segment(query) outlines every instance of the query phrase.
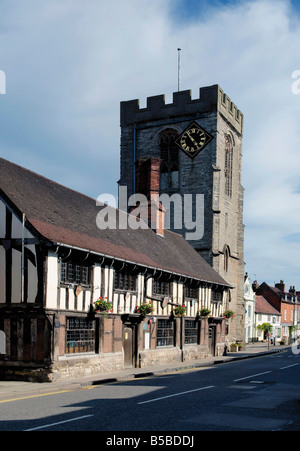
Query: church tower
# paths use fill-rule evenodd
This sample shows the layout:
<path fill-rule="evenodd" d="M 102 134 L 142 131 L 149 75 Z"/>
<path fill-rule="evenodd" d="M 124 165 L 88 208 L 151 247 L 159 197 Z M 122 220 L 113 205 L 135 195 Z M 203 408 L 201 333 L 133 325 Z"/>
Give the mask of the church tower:
<path fill-rule="evenodd" d="M 235 319 L 229 326 L 229 340 L 234 341 L 238 340 L 244 342 L 244 242 L 243 207 L 243 188 L 241 184 L 242 156 L 243 115 L 236 106 L 218 85 L 201 88 L 199 99 L 192 100 L 190 91 L 180 91 L 173 94 L 173 103 L 166 105 L 164 95 L 148 97 L 146 108 L 140 108 L 138 100 L 121 102 L 121 171 L 119 185 L 127 187 L 128 198 L 135 193 L 137 186 L 141 186 L 141 181 L 137 181 L 137 162 L 153 157 L 160 158 L 160 194 L 175 195 L 184 202 L 193 199 L 190 207 L 193 221 L 197 226 L 197 208 L 202 211 L 203 227 L 200 233 L 191 234 L 186 224 L 184 205 L 181 211 L 182 217 L 176 222 L 175 196 L 174 202 L 170 202 L 170 229 L 178 233 L 182 233 L 195 249 L 232 287 L 227 307 L 235 312 Z"/>

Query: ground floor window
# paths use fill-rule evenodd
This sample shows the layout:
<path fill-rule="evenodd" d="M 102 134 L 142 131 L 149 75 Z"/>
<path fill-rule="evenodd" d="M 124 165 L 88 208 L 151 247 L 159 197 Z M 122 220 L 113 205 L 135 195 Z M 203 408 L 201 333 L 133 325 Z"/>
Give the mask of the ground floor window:
<path fill-rule="evenodd" d="M 169 320 L 165 320 L 159 319 L 157 323 L 157 347 L 169 346 L 173 346 L 174 344 L 174 322 L 173 322 Z"/>
<path fill-rule="evenodd" d="M 95 321 L 89 321 L 84 318 L 67 318 L 66 341 L 66 353 L 69 354 L 87 352 L 95 352 Z"/>
<path fill-rule="evenodd" d="M 198 322 L 194 320 L 187 320 L 186 318 L 185 323 L 185 344 L 198 344 Z"/>

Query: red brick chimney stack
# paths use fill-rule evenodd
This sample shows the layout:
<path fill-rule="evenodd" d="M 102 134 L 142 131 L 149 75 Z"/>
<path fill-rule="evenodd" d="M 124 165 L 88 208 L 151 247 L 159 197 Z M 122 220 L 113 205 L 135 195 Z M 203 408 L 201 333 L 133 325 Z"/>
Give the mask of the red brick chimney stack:
<path fill-rule="evenodd" d="M 160 175 L 161 158 L 152 157 L 151 158 L 138 160 L 136 164 L 136 194 L 142 194 L 147 197 L 147 205 L 142 205 L 138 206 L 144 211 L 140 214 L 142 218 L 148 221 L 152 228 L 155 229 L 157 234 L 164 236 L 164 221 L 165 211 L 162 205 L 159 201 Z"/>
<path fill-rule="evenodd" d="M 275 287 L 279 289 L 280 291 L 285 292 L 285 284 L 283 280 L 280 280 L 280 283 L 275 284 Z"/>

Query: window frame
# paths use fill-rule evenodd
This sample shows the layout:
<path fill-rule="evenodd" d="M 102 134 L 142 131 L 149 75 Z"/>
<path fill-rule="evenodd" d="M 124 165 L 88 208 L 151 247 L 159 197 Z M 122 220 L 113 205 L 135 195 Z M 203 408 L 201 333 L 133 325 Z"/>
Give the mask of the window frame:
<path fill-rule="evenodd" d="M 65 354 L 69 356 L 70 355 L 97 353 L 97 327 L 96 320 L 88 321 L 86 318 L 71 316 L 66 318 L 65 348 Z M 83 327 L 86 325 L 88 327 Z"/>
<path fill-rule="evenodd" d="M 157 320 L 156 341 L 156 346 L 157 348 L 168 347 L 174 347 L 175 345 L 175 340 L 176 334 L 175 325 L 174 321 L 172 321 L 168 319 L 159 319 Z M 164 327 L 159 327 L 159 326 L 163 326 Z"/>
<path fill-rule="evenodd" d="M 225 193 L 228 197 L 232 198 L 232 182 L 233 160 L 233 145 L 231 137 L 229 135 L 225 135 L 225 162 L 224 166 L 225 180 Z"/>
<path fill-rule="evenodd" d="M 114 291 L 129 292 L 136 292 L 137 290 L 138 278 L 137 274 L 132 274 L 128 272 L 124 271 L 116 271 L 115 269 L 114 274 Z"/>
<path fill-rule="evenodd" d="M 163 280 L 153 278 L 152 281 L 152 294 L 155 296 L 171 296 L 172 294 L 172 282 L 166 282 Z"/>
<path fill-rule="evenodd" d="M 179 171 L 179 148 L 175 142 L 179 135 L 178 130 L 171 128 L 167 128 L 161 132 L 159 136 L 159 143 L 160 155 L 162 162 L 161 168 L 161 172 L 170 174 L 170 173 Z"/>
<path fill-rule="evenodd" d="M 194 319 L 187 319 L 189 318 L 185 319 L 184 330 L 184 341 L 185 345 L 198 345 L 199 343 L 199 322 Z M 192 325 L 192 323 L 194 327 L 186 327 Z M 190 333 L 186 334 L 188 330 Z"/>
<path fill-rule="evenodd" d="M 193 286 L 192 282 L 191 284 L 185 284 L 184 287 L 184 298 L 198 300 L 199 298 L 199 287 Z"/>
<path fill-rule="evenodd" d="M 78 285 L 82 286 L 91 287 L 92 283 L 92 266 L 78 265 L 75 261 L 70 260 L 66 261 L 60 261 L 60 283 L 67 285 Z"/>

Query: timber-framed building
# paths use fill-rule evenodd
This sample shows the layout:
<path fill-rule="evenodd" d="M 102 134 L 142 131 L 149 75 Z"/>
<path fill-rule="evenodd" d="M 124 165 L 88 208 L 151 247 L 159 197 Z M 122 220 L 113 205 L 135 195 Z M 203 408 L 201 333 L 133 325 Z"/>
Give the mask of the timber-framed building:
<path fill-rule="evenodd" d="M 113 207 L 97 205 L 96 201 L 4 159 L 0 159 L 0 330 L 5 337 L 5 353 L 0 354 L 0 378 L 45 381 L 53 381 L 67 377 L 77 377 L 131 367 L 145 367 L 155 363 L 176 362 L 222 353 L 230 324 L 222 315 L 229 306 L 230 285 L 195 251 L 181 235 L 162 229 L 159 233 L 149 226 L 135 230 L 118 228 L 118 220 L 127 221 L 130 215 L 120 210 L 112 210 L 116 217 L 116 228 L 100 230 L 95 220 L 101 209 Z M 105 317 L 96 311 L 95 302 L 101 297 L 112 303 L 112 310 Z M 151 299 L 155 310 L 145 317 L 137 312 L 137 307 Z M 186 315 L 178 319 L 172 311 L 175 305 L 186 305 Z M 198 311 L 205 306 L 210 312 L 209 318 L 201 319 Z"/>

